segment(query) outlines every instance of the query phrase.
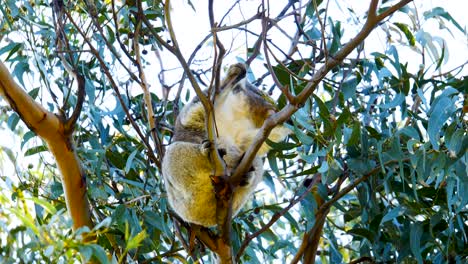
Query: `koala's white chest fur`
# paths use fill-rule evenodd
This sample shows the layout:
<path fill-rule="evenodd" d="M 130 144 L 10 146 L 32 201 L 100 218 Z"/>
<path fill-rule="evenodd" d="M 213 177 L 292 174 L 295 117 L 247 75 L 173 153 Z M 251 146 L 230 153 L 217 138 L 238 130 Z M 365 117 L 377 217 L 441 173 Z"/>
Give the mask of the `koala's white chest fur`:
<path fill-rule="evenodd" d="M 242 93 L 236 93 L 229 91 L 226 95 L 222 95 L 216 103 L 215 101 L 215 117 L 219 140 L 228 144 L 238 146 L 242 146 L 245 142 L 246 138 L 249 138 L 257 132 L 254 124 L 249 115 L 253 114 L 249 112 L 249 106 L 245 97 Z M 245 148 L 240 150 L 245 151 Z"/>

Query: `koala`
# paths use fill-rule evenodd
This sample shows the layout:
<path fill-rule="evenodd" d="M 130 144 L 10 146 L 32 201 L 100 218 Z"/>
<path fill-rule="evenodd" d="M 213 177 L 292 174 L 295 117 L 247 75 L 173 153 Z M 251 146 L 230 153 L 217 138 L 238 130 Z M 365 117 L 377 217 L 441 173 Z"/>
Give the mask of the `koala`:
<path fill-rule="evenodd" d="M 210 160 L 210 144 L 207 140 L 207 134 L 205 124 L 205 111 L 199 98 L 195 98 L 180 111 L 175 123 L 173 141 L 167 148 L 162 164 L 162 172 L 170 206 L 184 221 L 207 227 L 216 226 L 216 199 L 210 176 L 213 172 L 213 167 Z M 275 106 L 267 96 L 246 80 L 246 66 L 242 64 L 235 64 L 229 68 L 227 76 L 221 83 L 220 92 L 214 97 L 214 112 L 216 120 L 218 151 L 225 162 L 228 171 L 232 171 L 238 164 L 259 130 L 266 118 L 275 112 Z M 233 203 L 232 207 L 233 217 L 237 214 L 250 197 L 263 176 L 263 163 L 262 158 L 269 150 L 268 145 L 263 144 L 254 160 L 250 171 L 245 175 L 245 179 L 233 194 Z M 283 140 L 289 133 L 289 129 L 282 126 L 276 126 L 271 133 L 268 139 L 277 142 Z"/>

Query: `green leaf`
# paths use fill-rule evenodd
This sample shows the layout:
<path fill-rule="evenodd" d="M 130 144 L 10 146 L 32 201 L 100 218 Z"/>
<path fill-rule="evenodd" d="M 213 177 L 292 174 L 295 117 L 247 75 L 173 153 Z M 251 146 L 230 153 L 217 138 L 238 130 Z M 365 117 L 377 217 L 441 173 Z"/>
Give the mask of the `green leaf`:
<path fill-rule="evenodd" d="M 25 87 L 23 76 L 25 72 L 29 72 L 30 71 L 28 62 L 20 61 L 15 65 L 13 72 L 12 72 L 18 79 L 18 80 L 23 87 Z"/>
<path fill-rule="evenodd" d="M 34 221 L 34 219 L 32 219 L 31 215 L 23 213 L 25 212 L 23 211 L 18 208 L 10 208 L 9 210 L 20 220 L 22 224 L 31 230 L 32 230 L 35 235 L 40 235 L 40 232 Z"/>
<path fill-rule="evenodd" d="M 442 52 L 439 59 L 437 60 L 436 71 L 438 68 L 439 70 L 441 66 L 443 61 L 444 61 L 446 51 L 445 42 L 442 47 Z"/>
<path fill-rule="evenodd" d="M 422 228 L 419 223 L 415 222 L 417 223 L 412 224 L 410 228 L 410 247 L 411 251 L 417 260 L 418 264 L 422 264 L 423 262 L 421 254 L 421 247 L 420 243 L 422 234 Z"/>
<path fill-rule="evenodd" d="M 97 225 L 93 227 L 93 230 L 98 230 L 104 227 L 110 227 L 112 223 L 112 218 L 110 217 L 106 217 L 104 220 L 100 221 Z"/>
<path fill-rule="evenodd" d="M 12 113 L 9 117 L 7 123 L 7 124 L 10 129 L 10 130 L 15 131 L 17 125 L 19 121 L 19 117 L 18 114 L 14 113 Z"/>
<path fill-rule="evenodd" d="M 365 238 L 372 243 L 374 242 L 374 235 L 370 230 L 363 228 L 354 228 L 352 229 L 347 231 L 348 234 L 357 236 Z"/>
<path fill-rule="evenodd" d="M 403 93 L 399 93 L 389 102 L 387 102 L 383 104 L 379 105 L 379 107 L 385 109 L 394 108 L 400 105 L 404 102 L 405 98 L 405 96 Z"/>
<path fill-rule="evenodd" d="M 28 198 L 28 199 L 33 201 L 34 203 L 39 205 L 43 207 L 48 213 L 53 215 L 56 214 L 57 210 L 56 209 L 52 204 L 45 200 L 37 197 L 30 197 L 32 198 Z"/>
<path fill-rule="evenodd" d="M 105 251 L 102 247 L 98 245 L 93 244 L 88 246 L 91 247 L 93 252 L 93 256 L 102 264 L 109 263 L 109 261 L 107 257 L 107 255 Z"/>
<path fill-rule="evenodd" d="M 29 131 L 24 134 L 23 139 L 21 143 L 21 149 L 23 149 L 24 145 L 32 138 L 36 136 L 36 135 L 33 131 Z"/>
<path fill-rule="evenodd" d="M 290 128 L 294 133 L 294 134 L 302 144 L 307 145 L 312 145 L 314 141 L 314 139 L 306 134 L 300 129 L 297 126 L 297 122 L 294 121 L 294 119 L 293 118 L 294 123 L 294 126 L 290 127 L 287 128 Z"/>
<path fill-rule="evenodd" d="M 348 121 L 352 116 L 351 112 L 350 112 L 349 108 L 344 108 L 341 114 L 340 115 L 337 120 L 337 124 L 340 126 L 341 126 L 347 123 Z"/>
<path fill-rule="evenodd" d="M 381 220 L 381 224 L 382 224 L 390 220 L 392 220 L 397 217 L 401 215 L 405 212 L 404 208 L 403 208 L 400 206 L 397 207 L 392 209 L 385 214 Z"/>
<path fill-rule="evenodd" d="M 147 237 L 147 234 L 145 230 L 143 230 L 133 237 L 127 242 L 126 249 L 129 250 L 134 249 L 140 246 L 141 242 Z"/>
<path fill-rule="evenodd" d="M 441 134 L 442 127 L 455 111 L 454 105 L 451 99 L 447 97 L 442 97 L 433 104 L 430 111 L 431 112 L 428 123 L 428 133 L 430 141 L 433 146 L 435 150 L 439 150 L 439 138 Z"/>
<path fill-rule="evenodd" d="M 39 88 L 35 88 L 31 90 L 27 93 L 31 96 L 32 99 L 36 99 L 39 93 L 40 89 Z"/>
<path fill-rule="evenodd" d="M 30 156 L 38 153 L 43 152 L 48 150 L 47 146 L 43 145 L 41 146 L 39 146 L 33 147 L 29 149 L 25 152 L 25 156 Z"/>
<path fill-rule="evenodd" d="M 345 100 L 347 100 L 356 96 L 356 90 L 358 83 L 358 79 L 354 77 L 345 81 L 342 85 L 342 91 L 344 99 Z"/>
<path fill-rule="evenodd" d="M 89 245 L 83 245 L 85 246 L 79 245 L 78 248 L 79 251 L 82 258 L 83 258 L 83 262 L 88 263 L 92 256 L 93 252 L 93 248 Z"/>
<path fill-rule="evenodd" d="M 282 85 L 289 85 L 290 81 L 290 76 L 288 71 L 283 66 L 279 64 L 280 65 L 273 66 L 273 69 L 274 73 L 279 81 Z"/>
<path fill-rule="evenodd" d="M 5 61 L 8 61 L 14 53 L 15 54 L 21 47 L 22 49 L 23 44 L 21 43 L 20 43 L 13 42 L 9 44 L 0 49 L 0 55 L 1 55 L 6 52 L 9 52 L 6 58 L 5 57 Z"/>
<path fill-rule="evenodd" d="M 410 126 L 400 129 L 397 133 L 398 134 L 402 134 L 407 136 L 413 139 L 415 139 L 419 141 L 421 140 L 418 132 L 414 127 Z"/>
<path fill-rule="evenodd" d="M 280 176 L 281 175 L 278 168 L 277 161 L 276 157 L 275 152 L 271 151 L 267 154 L 267 160 L 268 158 L 269 165 L 273 172 L 278 176 Z"/>
<path fill-rule="evenodd" d="M 407 39 L 410 46 L 415 46 L 415 38 L 408 26 L 408 25 L 401 23 L 395 22 L 394 25 L 396 26 L 403 32 Z"/>
<path fill-rule="evenodd" d="M 135 149 L 129 156 L 127 159 L 125 167 L 125 169 L 124 169 L 126 173 L 130 173 L 129 172 L 133 167 L 133 161 L 135 157 L 140 151 L 141 150 Z"/>
<path fill-rule="evenodd" d="M 429 11 L 424 12 L 424 14 L 423 14 L 425 19 L 435 18 L 442 17 L 451 22 L 463 33 L 466 33 L 463 27 L 446 11 L 441 7 L 436 7 Z"/>
<path fill-rule="evenodd" d="M 369 126 L 365 126 L 365 127 L 367 131 L 371 137 L 376 139 L 379 140 L 383 137 L 382 136 L 375 128 Z"/>
<path fill-rule="evenodd" d="M 264 174 L 264 180 L 263 180 L 266 185 L 270 188 L 271 192 L 272 193 L 276 195 L 276 188 L 274 183 L 273 178 L 267 170 Z"/>
<path fill-rule="evenodd" d="M 458 129 L 452 134 L 449 141 L 447 145 L 447 148 L 451 151 L 456 154 L 462 150 L 462 147 L 466 138 L 467 134 L 467 132 L 463 129 Z"/>
<path fill-rule="evenodd" d="M 361 132 L 360 124 L 359 121 L 355 121 L 353 124 L 352 132 L 347 142 L 347 145 L 350 146 L 354 146 L 358 144 L 359 144 L 360 140 Z"/>
<path fill-rule="evenodd" d="M 324 1 L 322 0 L 313 0 L 308 6 L 307 4 L 306 11 L 306 15 L 310 18 L 316 19 L 314 18 L 316 18 L 315 14 L 316 8 L 320 10 L 320 4 Z"/>

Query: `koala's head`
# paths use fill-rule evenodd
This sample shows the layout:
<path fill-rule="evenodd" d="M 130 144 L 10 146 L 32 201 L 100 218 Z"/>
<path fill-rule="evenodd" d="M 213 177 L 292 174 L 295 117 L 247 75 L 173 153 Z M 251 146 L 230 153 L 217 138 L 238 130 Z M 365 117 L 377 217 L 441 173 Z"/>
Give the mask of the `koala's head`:
<path fill-rule="evenodd" d="M 224 78 L 220 88 L 220 91 L 233 88 L 236 84 L 242 81 L 246 78 L 247 69 L 245 64 L 241 63 L 236 63 L 238 64 L 231 65 L 228 70 L 226 77 Z"/>
<path fill-rule="evenodd" d="M 247 75 L 247 68 L 245 64 L 241 63 L 238 63 L 230 66 L 228 72 L 221 85 L 219 99 L 223 100 L 223 98 L 235 98 L 231 102 L 237 102 L 236 105 L 247 108 L 244 111 L 248 113 L 256 127 L 260 127 L 268 116 L 275 112 L 276 110 L 275 104 L 271 98 L 248 81 L 246 77 Z"/>

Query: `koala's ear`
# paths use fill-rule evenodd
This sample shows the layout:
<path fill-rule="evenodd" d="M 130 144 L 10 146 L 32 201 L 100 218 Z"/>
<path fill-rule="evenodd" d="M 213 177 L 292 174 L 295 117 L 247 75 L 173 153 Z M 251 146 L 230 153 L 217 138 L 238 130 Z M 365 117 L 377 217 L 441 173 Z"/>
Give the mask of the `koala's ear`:
<path fill-rule="evenodd" d="M 229 68 L 227 75 L 223 81 L 222 82 L 220 89 L 221 90 L 225 89 L 227 87 L 231 87 L 246 77 L 247 69 L 245 64 L 241 63 L 236 63 L 238 64 L 231 65 Z"/>

